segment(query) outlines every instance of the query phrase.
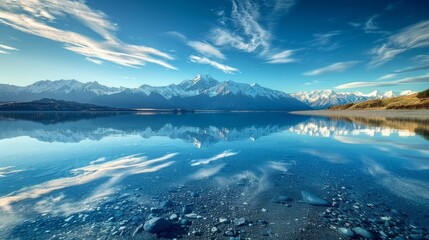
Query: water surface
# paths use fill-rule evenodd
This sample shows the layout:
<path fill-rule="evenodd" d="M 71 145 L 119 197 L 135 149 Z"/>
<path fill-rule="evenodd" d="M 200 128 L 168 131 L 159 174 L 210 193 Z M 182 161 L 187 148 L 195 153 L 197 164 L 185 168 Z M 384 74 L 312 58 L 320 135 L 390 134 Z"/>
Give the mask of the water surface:
<path fill-rule="evenodd" d="M 289 115 L 285 113 L 197 113 L 193 114 L 79 113 L 1 113 L 0 119 L 0 238 L 11 239 L 143 239 L 156 239 L 155 235 L 140 230 L 139 226 L 152 217 L 167 217 L 177 213 L 179 219 L 174 219 L 170 228 L 158 234 L 162 238 L 176 238 L 227 239 L 231 236 L 256 239 L 335 239 L 344 238 L 336 229 L 361 227 L 372 233 L 376 238 L 391 239 L 397 237 L 426 237 L 429 224 L 429 123 L 424 120 L 403 120 L 380 118 L 332 118 Z M 307 191 L 328 201 L 333 206 L 313 206 L 302 201 L 301 191 Z M 190 224 L 181 223 L 180 219 L 187 219 L 181 209 L 188 204 L 197 219 L 188 217 Z M 171 200 L 171 207 L 160 207 L 160 201 Z M 278 202 L 279 196 L 288 196 L 288 201 Z M 245 217 L 243 226 L 233 221 Z M 219 218 L 228 219 L 223 223 L 219 223 Z"/>

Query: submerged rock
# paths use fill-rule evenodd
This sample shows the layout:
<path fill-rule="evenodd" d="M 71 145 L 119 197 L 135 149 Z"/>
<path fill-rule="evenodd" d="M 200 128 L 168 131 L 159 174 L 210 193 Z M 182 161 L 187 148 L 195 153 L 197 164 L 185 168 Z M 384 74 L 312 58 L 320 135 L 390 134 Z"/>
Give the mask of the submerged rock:
<path fill-rule="evenodd" d="M 318 206 L 331 206 L 331 204 L 327 201 L 315 195 L 305 191 L 303 191 L 301 192 L 303 199 L 303 201 L 308 204 Z"/>
<path fill-rule="evenodd" d="M 357 227 L 353 228 L 353 231 L 357 234 L 365 238 L 372 239 L 374 238 L 374 235 L 372 233 L 361 227 Z"/>
<path fill-rule="evenodd" d="M 235 225 L 236 226 L 242 226 L 246 224 L 246 220 L 243 216 L 242 218 L 234 219 L 233 222 Z"/>
<path fill-rule="evenodd" d="M 173 202 L 169 200 L 164 200 L 166 201 L 162 201 L 159 203 L 159 207 L 162 209 L 166 209 L 174 207 L 173 206 Z"/>
<path fill-rule="evenodd" d="M 169 228 L 170 228 L 172 224 L 170 221 L 163 218 L 157 217 L 151 219 L 146 222 L 145 223 L 143 227 L 145 231 L 155 234 L 165 231 Z"/>
<path fill-rule="evenodd" d="M 343 235 L 347 237 L 351 238 L 355 236 L 355 232 L 352 230 L 348 228 L 346 228 L 340 227 L 339 229 L 338 227 L 338 232 Z"/>

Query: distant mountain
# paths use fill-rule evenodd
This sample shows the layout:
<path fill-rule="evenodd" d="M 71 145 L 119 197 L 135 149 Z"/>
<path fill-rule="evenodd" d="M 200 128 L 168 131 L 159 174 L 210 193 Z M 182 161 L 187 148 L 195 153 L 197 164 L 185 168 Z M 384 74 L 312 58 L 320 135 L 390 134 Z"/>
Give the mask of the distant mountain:
<path fill-rule="evenodd" d="M 172 84 L 167 86 L 157 87 L 147 85 L 143 85 L 137 88 L 114 88 L 104 86 L 96 82 L 82 83 L 76 80 L 40 81 L 25 87 L 0 84 L 0 102 L 13 101 L 31 101 L 43 98 L 50 98 L 62 100 L 70 100 L 88 103 L 121 108 L 153 108 L 215 110 L 303 110 L 310 109 L 310 107 L 286 93 L 263 87 L 257 84 L 252 84 L 238 83 L 231 81 L 220 82 L 207 75 L 198 75 L 190 80 L 186 80 L 178 84 Z"/>
<path fill-rule="evenodd" d="M 429 109 L 429 89 L 425 90 L 425 91 L 409 95 L 380 99 L 375 99 L 357 103 L 350 103 L 342 105 L 337 106 L 333 106 L 328 109 L 333 110 L 354 110 L 361 109 L 359 110 L 366 109 Z"/>
<path fill-rule="evenodd" d="M 129 109 L 124 109 L 108 107 L 94 105 L 92 104 L 79 103 L 70 101 L 58 100 L 44 98 L 44 99 L 28 102 L 22 102 L 0 103 L 0 111 L 123 111 Z"/>
<path fill-rule="evenodd" d="M 340 105 L 350 103 L 355 103 L 375 99 L 381 99 L 412 94 L 416 92 L 414 92 L 409 90 L 398 93 L 391 91 L 381 92 L 376 90 L 368 94 L 366 94 L 359 92 L 337 92 L 333 90 L 328 89 L 324 90 L 316 90 L 308 92 L 298 92 L 290 95 L 316 109 L 324 109 L 328 108 L 332 106 Z"/>

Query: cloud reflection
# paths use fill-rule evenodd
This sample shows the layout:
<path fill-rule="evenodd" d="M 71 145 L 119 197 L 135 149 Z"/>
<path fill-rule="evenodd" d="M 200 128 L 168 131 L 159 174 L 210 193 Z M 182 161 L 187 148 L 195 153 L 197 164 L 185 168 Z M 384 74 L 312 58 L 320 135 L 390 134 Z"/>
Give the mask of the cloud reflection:
<path fill-rule="evenodd" d="M 384 186 L 388 190 L 396 195 L 407 199 L 417 203 L 424 204 L 429 204 L 429 186 L 428 182 L 423 181 L 400 176 L 392 173 L 384 168 L 382 166 L 371 159 L 366 158 L 362 160 L 367 166 L 367 172 L 374 177 L 375 181 Z"/>
<path fill-rule="evenodd" d="M 204 159 L 192 160 L 191 165 L 192 166 L 206 165 L 218 160 L 223 159 L 227 157 L 233 156 L 239 153 L 237 152 L 232 152 L 229 150 L 227 150 L 210 158 Z"/>
<path fill-rule="evenodd" d="M 36 212 L 43 213 L 49 212 L 53 214 L 68 216 L 73 213 L 79 212 L 91 209 L 99 203 L 99 201 L 115 193 L 118 189 L 118 183 L 125 177 L 136 174 L 155 172 L 167 167 L 175 162 L 170 160 L 178 154 L 176 153 L 171 153 L 158 158 L 148 159 L 144 156 L 134 155 L 127 156 L 114 160 L 97 164 L 94 162 L 90 165 L 70 170 L 73 176 L 55 179 L 39 184 L 24 188 L 5 196 L 0 197 L 0 226 L 18 223 L 26 214 L 29 214 L 28 210 L 17 204 L 31 199 L 38 199 L 46 196 L 46 198 L 39 200 L 35 205 L 34 209 Z M 66 196 L 63 195 L 51 196 L 58 191 L 90 183 L 102 179 L 107 179 L 106 181 L 93 190 L 89 196 L 76 201 L 66 200 Z"/>

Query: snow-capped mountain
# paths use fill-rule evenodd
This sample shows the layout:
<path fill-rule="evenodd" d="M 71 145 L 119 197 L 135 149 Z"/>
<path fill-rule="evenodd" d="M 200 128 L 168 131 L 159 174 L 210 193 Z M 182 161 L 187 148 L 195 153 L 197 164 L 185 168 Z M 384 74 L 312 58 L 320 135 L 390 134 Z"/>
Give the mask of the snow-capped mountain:
<path fill-rule="evenodd" d="M 354 103 L 374 99 L 379 99 L 388 98 L 405 95 L 413 94 L 414 92 L 410 90 L 403 91 L 398 93 L 390 91 L 383 92 L 376 90 L 367 94 L 360 92 L 337 92 L 333 90 L 327 89 L 323 90 L 315 90 L 307 92 L 298 92 L 290 95 L 316 109 L 323 109 L 328 108 L 332 106 L 345 104 L 348 103 Z"/>
<path fill-rule="evenodd" d="M 310 109 L 307 105 L 283 92 L 274 90 L 255 84 L 238 83 L 231 81 L 220 82 L 213 78 L 207 75 L 198 75 L 194 78 L 177 84 L 173 84 L 166 86 L 155 86 L 143 85 L 137 88 L 122 88 L 107 87 L 96 82 L 83 83 L 75 80 L 39 81 L 26 87 L 22 87 L 0 84 L 0 101 L 31 101 L 43 98 L 48 98 L 81 102 L 115 107 L 128 108 L 177 108 L 211 110 L 213 109 L 224 110 L 299 110 Z"/>

